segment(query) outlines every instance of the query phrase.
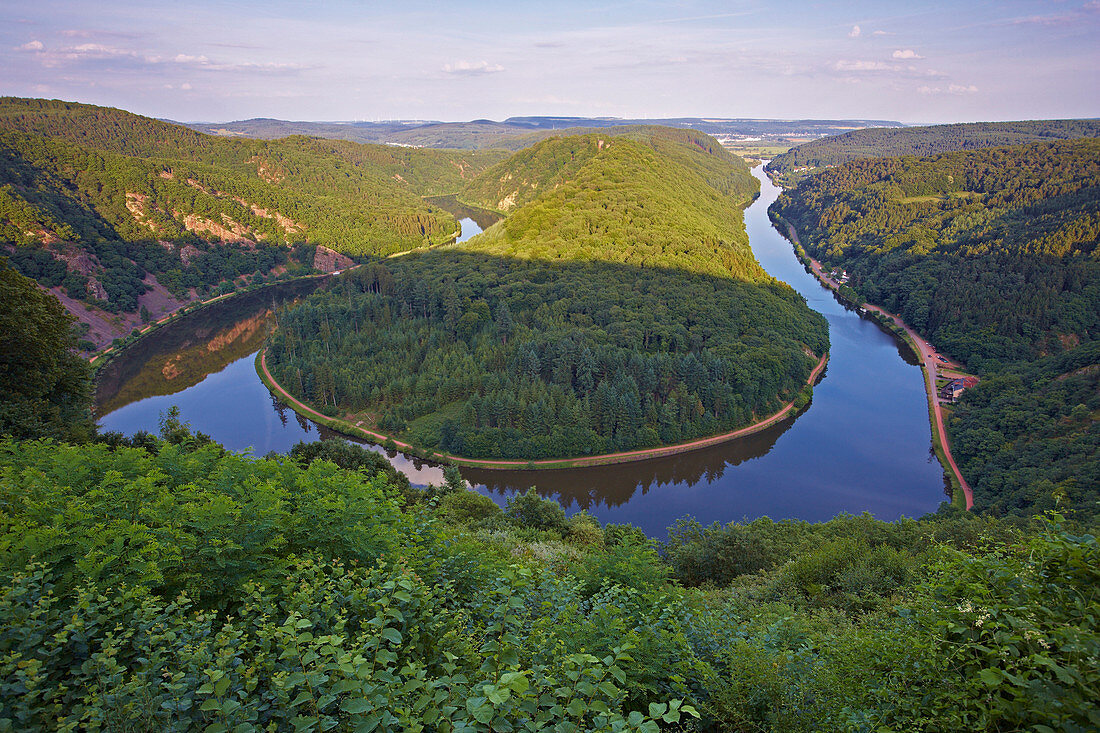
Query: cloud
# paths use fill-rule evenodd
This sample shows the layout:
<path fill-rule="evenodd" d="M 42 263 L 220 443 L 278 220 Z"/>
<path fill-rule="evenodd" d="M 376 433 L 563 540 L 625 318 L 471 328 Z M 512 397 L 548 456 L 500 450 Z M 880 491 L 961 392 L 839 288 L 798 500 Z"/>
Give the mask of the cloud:
<path fill-rule="evenodd" d="M 871 35 L 878 36 L 890 36 L 897 35 L 894 33 L 881 30 L 875 30 Z"/>
<path fill-rule="evenodd" d="M 924 58 L 911 49 L 899 50 L 894 51 L 892 55 L 893 59 L 922 59 Z"/>
<path fill-rule="evenodd" d="M 923 85 L 917 89 L 918 93 L 929 95 L 938 94 L 956 94 L 954 95 L 975 93 L 979 91 L 975 85 L 970 85 L 950 84 L 945 88 Z"/>
<path fill-rule="evenodd" d="M 294 63 L 268 62 L 225 62 L 211 59 L 206 56 L 183 53 L 178 53 L 172 56 L 153 55 L 101 43 L 88 42 L 52 50 L 45 50 L 38 41 L 38 46 L 26 44 L 28 50 L 35 51 L 37 59 L 47 68 L 74 67 L 95 63 L 101 69 L 105 66 L 116 69 L 162 69 L 169 67 L 185 68 L 208 72 L 238 72 L 280 74 L 291 73 L 316 68 Z"/>
<path fill-rule="evenodd" d="M 42 51 L 45 47 L 41 41 L 37 40 L 33 40 L 16 47 L 17 50 L 28 51 Z"/>
<path fill-rule="evenodd" d="M 469 62 L 464 60 L 455 62 L 454 64 L 448 63 L 441 68 L 444 73 L 471 76 L 485 75 L 505 71 L 504 67 L 498 64 L 490 65 L 487 61 Z"/>
<path fill-rule="evenodd" d="M 849 60 L 838 60 L 834 65 L 834 69 L 838 71 L 847 72 L 884 71 L 895 71 L 900 68 L 896 65 L 878 61 L 858 60 L 853 61 Z"/>
<path fill-rule="evenodd" d="M 847 36 L 851 38 L 856 38 L 860 37 L 861 33 L 861 29 L 859 25 L 853 25 Z"/>

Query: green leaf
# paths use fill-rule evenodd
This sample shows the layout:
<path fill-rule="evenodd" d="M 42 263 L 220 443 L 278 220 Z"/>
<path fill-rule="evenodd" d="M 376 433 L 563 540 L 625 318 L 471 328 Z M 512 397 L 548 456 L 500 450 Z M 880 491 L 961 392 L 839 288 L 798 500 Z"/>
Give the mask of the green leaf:
<path fill-rule="evenodd" d="M 345 712 L 351 714 L 361 714 L 373 709 L 373 703 L 367 699 L 361 698 L 347 698 L 342 701 L 340 705 L 340 709 Z"/>
<path fill-rule="evenodd" d="M 312 700 L 312 695 L 308 690 L 300 693 L 294 699 L 288 706 L 292 708 L 297 706 L 305 702 Z"/>
<path fill-rule="evenodd" d="M 370 733 L 378 727 L 381 721 L 381 716 L 377 714 L 372 714 L 365 719 L 361 724 L 356 727 L 356 733 Z"/>
<path fill-rule="evenodd" d="M 398 630 L 391 628 L 385 628 L 381 634 L 382 638 L 394 644 L 400 644 L 402 640 L 402 635 Z"/>
<path fill-rule="evenodd" d="M 648 707 L 650 717 L 657 718 L 664 715 L 668 708 L 667 704 L 663 703 L 650 703 Z"/>
<path fill-rule="evenodd" d="M 990 687 L 994 687 L 1000 684 L 1002 677 L 1001 671 L 997 669 L 987 668 L 980 671 L 979 675 L 983 683 Z"/>

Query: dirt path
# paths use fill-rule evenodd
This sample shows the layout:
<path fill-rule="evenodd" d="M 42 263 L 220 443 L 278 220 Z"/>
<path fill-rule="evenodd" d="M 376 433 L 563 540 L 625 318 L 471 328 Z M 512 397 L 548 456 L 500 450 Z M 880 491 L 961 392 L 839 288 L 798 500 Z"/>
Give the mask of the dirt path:
<path fill-rule="evenodd" d="M 547 468 L 571 468 L 622 463 L 672 455 L 714 445 L 758 432 L 779 422 L 795 408 L 792 401 L 770 416 L 739 430 L 671 446 L 566 459 L 524 460 L 492 460 L 467 458 L 435 452 L 429 459 L 486 469 Z M 289 394 L 271 375 L 266 364 L 266 348 L 261 353 L 259 364 L 265 382 L 297 411 L 308 414 L 329 427 L 351 435 L 360 434 L 380 444 L 390 440 L 400 449 L 413 450 L 414 446 L 385 435 L 346 421 L 325 416 Z M 828 353 L 823 354 L 806 381 L 812 386 L 826 366 Z"/>
<path fill-rule="evenodd" d="M 945 368 L 960 369 L 961 365 L 949 360 L 940 361 L 940 356 L 932 345 L 906 324 L 900 317 L 874 305 L 863 304 L 863 308 L 883 314 L 904 330 L 918 349 L 918 354 L 925 377 L 926 394 L 934 417 L 932 425 L 939 439 L 947 464 L 945 468 L 950 470 L 957 480 L 964 494 L 967 511 L 973 507 L 973 495 L 972 490 L 959 469 L 952 455 L 943 417 L 942 405 L 935 387 L 941 365 Z M 839 290 L 840 284 L 826 274 L 820 262 L 808 255 L 812 270 L 819 280 L 832 290 Z M 791 240 L 800 245 L 797 233 L 792 225 L 787 224 Z"/>

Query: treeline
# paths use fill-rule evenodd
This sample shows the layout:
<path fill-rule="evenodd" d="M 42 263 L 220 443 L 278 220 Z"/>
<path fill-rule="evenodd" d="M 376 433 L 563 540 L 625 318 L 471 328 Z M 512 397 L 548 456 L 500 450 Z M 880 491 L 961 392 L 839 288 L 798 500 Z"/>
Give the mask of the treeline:
<path fill-rule="evenodd" d="M 800 168 L 817 169 L 866 158 L 912 156 L 923 157 L 949 152 L 1087 137 L 1100 137 L 1100 120 L 1033 120 L 1028 121 L 964 123 L 918 127 L 861 129 L 804 143 L 777 157 L 768 164 L 767 171 L 782 178 L 797 177 Z"/>
<path fill-rule="evenodd" d="M 693 167 L 701 172 L 708 185 L 724 194 L 739 198 L 752 198 L 758 189 L 755 180 L 744 174 L 747 169 L 742 160 L 726 151 L 714 138 L 696 131 L 656 126 L 621 126 L 601 129 L 597 131 L 580 129 L 562 131 L 562 136 L 541 140 L 534 138 L 528 141 L 528 147 L 501 161 L 464 186 L 459 195 L 462 200 L 478 207 L 507 213 L 527 204 L 539 195 L 574 183 L 573 178 L 595 156 L 618 140 L 628 140 L 645 145 L 681 164 Z"/>
<path fill-rule="evenodd" d="M 414 150 L 303 138 L 269 141 L 215 139 L 181 127 L 112 109 L 60 102 L 0 98 L 0 240 L 20 270 L 48 287 L 62 286 L 69 296 L 115 312 L 136 311 L 148 272 L 177 297 L 185 298 L 192 288 L 204 294 L 221 286 L 232 290 L 235 281 L 263 279 L 278 271 L 309 271 L 317 244 L 354 255 L 381 254 L 448 241 L 457 229 L 452 215 L 423 201 L 421 195 L 454 192 L 504 153 Z"/>
<path fill-rule="evenodd" d="M 976 504 L 996 514 L 1025 516 L 1054 509 L 1087 519 L 1100 513 L 1100 341 L 1091 341 L 1059 355 L 1013 364 L 982 380 L 957 407 L 950 425 L 953 450 L 974 491 Z"/>
<path fill-rule="evenodd" d="M 1097 337 L 1100 325 L 1100 141 L 1091 139 L 953 153 L 924 159 L 896 158 L 852 162 L 805 179 L 780 199 L 774 210 L 795 225 L 808 251 L 828 265 L 845 267 L 858 297 L 896 312 L 940 349 L 982 375 L 981 385 L 967 392 L 948 424 L 953 451 L 982 511 L 1026 515 L 1056 507 L 1085 516 L 1097 515 L 1096 467 L 1100 465 L 1100 425 L 1096 392 Z"/>
<path fill-rule="evenodd" d="M 565 164 L 578 149 L 590 156 L 567 181 L 539 194 L 505 220 L 459 247 L 394 259 L 356 271 L 282 315 L 267 356 L 274 375 L 285 388 L 333 414 L 347 414 L 424 447 L 475 457 L 541 458 L 583 455 L 672 443 L 739 428 L 797 398 L 801 407 L 809 397 L 804 383 L 817 360 L 828 349 L 827 326 L 794 291 L 767 275 L 751 255 L 739 210 L 749 199 L 751 179 L 745 166 L 688 141 L 647 143 L 618 137 L 608 143 L 587 137 L 549 141 L 533 154 L 521 153 L 514 169 L 521 178 L 525 162 Z M 672 156 L 659 151 L 667 144 L 687 147 Z M 736 175 L 750 182 L 726 185 Z M 692 164 L 697 156 L 711 159 L 704 165 Z"/>

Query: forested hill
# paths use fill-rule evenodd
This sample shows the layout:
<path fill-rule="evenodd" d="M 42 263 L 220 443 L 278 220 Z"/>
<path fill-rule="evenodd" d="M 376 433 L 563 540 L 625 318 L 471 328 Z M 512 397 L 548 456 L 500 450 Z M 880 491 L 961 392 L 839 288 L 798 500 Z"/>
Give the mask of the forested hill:
<path fill-rule="evenodd" d="M 865 158 L 905 156 L 929 156 L 947 152 L 1087 137 L 1100 137 L 1100 120 L 1037 120 L 1030 121 L 966 123 L 904 128 L 871 128 L 857 130 L 804 143 L 777 157 L 768 164 L 767 171 L 780 177 L 788 177 L 794 174 Z"/>
<path fill-rule="evenodd" d="M 626 126 L 602 129 L 597 131 L 578 130 L 564 137 L 554 137 L 537 143 L 500 162 L 464 186 L 459 197 L 471 205 L 508 214 L 537 196 L 569 183 L 586 163 L 614 139 L 621 138 L 643 143 L 666 156 L 704 172 L 708 185 L 723 193 L 739 197 L 750 197 L 756 193 L 757 186 L 741 159 L 729 153 L 710 136 L 695 131 L 652 126 Z"/>
<path fill-rule="evenodd" d="M 793 290 L 766 275 L 748 249 L 741 213 L 755 189 L 748 169 L 709 140 L 713 150 L 660 133 L 651 140 L 624 137 L 556 139 L 510 161 L 515 181 L 557 180 L 492 228 L 463 244 L 389 260 L 342 276 L 339 282 L 283 314 L 269 350 L 269 363 L 281 384 L 319 407 L 425 447 L 480 458 L 543 458 L 576 456 L 673 443 L 738 428 L 796 398 L 806 403 L 805 382 L 817 358 L 828 349 L 827 325 Z M 553 165 L 572 168 L 566 176 L 546 176 Z"/>
<path fill-rule="evenodd" d="M 973 484 L 977 505 L 1026 514 L 1060 502 L 1096 514 L 1096 486 L 1100 485 L 1100 395 L 1094 347 L 1100 326 L 1100 140 L 1092 138 L 951 153 L 927 158 L 883 158 L 851 162 L 807 178 L 782 196 L 773 210 L 795 225 L 808 251 L 828 265 L 846 267 L 857 295 L 897 313 L 946 353 L 985 376 L 1005 373 L 970 392 L 949 427 L 965 477 Z M 1060 353 L 1080 351 L 1086 362 L 1058 361 Z"/>
<path fill-rule="evenodd" d="M 19 270 L 51 289 L 90 327 L 89 341 L 96 346 L 139 323 L 138 312 L 153 318 L 190 299 L 286 272 L 309 272 L 315 264 L 315 248 L 322 246 L 350 255 L 382 254 L 449 241 L 457 229 L 452 215 L 425 202 L 421 196 L 455 192 L 505 153 L 418 150 L 298 137 L 275 141 L 225 140 L 115 109 L 53 101 L 4 98 L 0 100 L 0 246 Z"/>

